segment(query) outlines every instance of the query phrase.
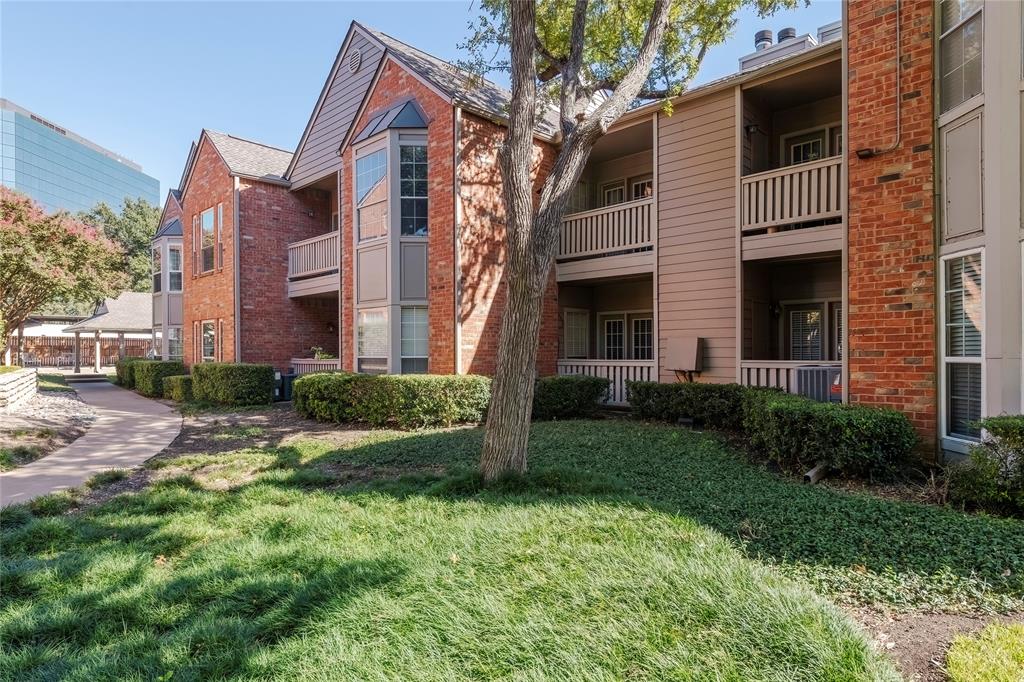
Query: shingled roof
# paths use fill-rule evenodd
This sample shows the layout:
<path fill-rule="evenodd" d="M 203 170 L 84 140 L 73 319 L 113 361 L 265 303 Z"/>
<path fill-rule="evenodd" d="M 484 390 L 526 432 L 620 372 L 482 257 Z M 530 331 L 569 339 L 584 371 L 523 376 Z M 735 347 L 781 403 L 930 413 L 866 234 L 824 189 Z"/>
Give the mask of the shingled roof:
<path fill-rule="evenodd" d="M 363 30 L 381 42 L 394 57 L 446 95 L 458 106 L 500 121 L 507 121 L 511 93 L 502 87 L 386 34 L 355 22 Z M 559 129 L 557 114 L 548 108 L 536 121 L 537 133 L 553 138 Z"/>
<path fill-rule="evenodd" d="M 216 131 L 206 129 L 204 132 L 225 162 L 231 174 L 282 184 L 289 184 L 284 177 L 292 157 L 293 152 Z"/>
<path fill-rule="evenodd" d="M 65 328 L 65 332 L 148 332 L 152 331 L 152 294 L 145 292 L 133 292 L 125 291 L 115 298 L 108 298 L 97 306 L 92 316 Z"/>

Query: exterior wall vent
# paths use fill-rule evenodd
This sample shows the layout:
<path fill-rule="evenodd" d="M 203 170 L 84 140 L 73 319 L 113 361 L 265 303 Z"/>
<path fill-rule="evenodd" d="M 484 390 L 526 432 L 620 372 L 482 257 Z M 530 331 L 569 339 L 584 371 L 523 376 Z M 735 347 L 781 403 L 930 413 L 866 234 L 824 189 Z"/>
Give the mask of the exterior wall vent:
<path fill-rule="evenodd" d="M 358 71 L 361 65 L 361 51 L 358 49 L 353 49 L 349 54 L 347 62 L 349 72 L 354 74 Z"/>

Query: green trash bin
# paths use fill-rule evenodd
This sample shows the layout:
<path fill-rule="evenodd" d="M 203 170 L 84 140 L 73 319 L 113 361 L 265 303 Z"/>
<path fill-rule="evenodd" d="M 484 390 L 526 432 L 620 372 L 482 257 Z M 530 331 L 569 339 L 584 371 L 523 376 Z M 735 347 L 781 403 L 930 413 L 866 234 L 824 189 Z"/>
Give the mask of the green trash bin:
<path fill-rule="evenodd" d="M 291 401 L 293 398 L 293 384 L 295 379 L 298 375 L 295 373 L 287 373 L 283 374 L 279 372 L 275 372 L 275 401 Z"/>

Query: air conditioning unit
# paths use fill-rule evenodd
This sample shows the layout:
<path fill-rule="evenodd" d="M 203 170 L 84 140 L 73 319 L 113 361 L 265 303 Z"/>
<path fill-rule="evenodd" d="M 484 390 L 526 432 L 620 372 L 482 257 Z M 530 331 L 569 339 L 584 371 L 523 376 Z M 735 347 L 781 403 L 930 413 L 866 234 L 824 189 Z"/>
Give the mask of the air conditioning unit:
<path fill-rule="evenodd" d="M 797 394 L 822 402 L 841 402 L 842 398 L 841 373 L 841 367 L 829 366 L 808 365 L 796 367 L 797 389 Z"/>

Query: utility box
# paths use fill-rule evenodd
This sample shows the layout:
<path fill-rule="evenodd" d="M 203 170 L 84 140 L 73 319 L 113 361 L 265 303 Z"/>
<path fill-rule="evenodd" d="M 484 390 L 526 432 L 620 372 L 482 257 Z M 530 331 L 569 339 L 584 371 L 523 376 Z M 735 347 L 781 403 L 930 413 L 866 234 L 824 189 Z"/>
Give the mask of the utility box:
<path fill-rule="evenodd" d="M 704 349 L 704 341 L 702 337 L 690 336 L 671 337 L 667 340 L 666 351 L 666 361 L 665 368 L 670 371 L 681 372 L 702 372 Z"/>

